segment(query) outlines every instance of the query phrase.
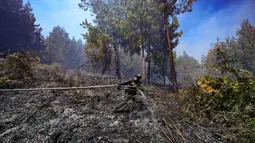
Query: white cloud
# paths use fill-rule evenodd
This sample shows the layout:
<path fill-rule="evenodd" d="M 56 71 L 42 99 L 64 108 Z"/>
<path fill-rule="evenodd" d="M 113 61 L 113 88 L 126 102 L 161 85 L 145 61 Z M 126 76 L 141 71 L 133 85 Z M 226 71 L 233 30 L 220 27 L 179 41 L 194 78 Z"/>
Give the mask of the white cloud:
<path fill-rule="evenodd" d="M 207 54 L 211 44 L 216 41 L 216 37 L 218 37 L 222 40 L 224 40 L 226 36 L 234 36 L 236 35 L 236 31 L 240 26 L 241 21 L 247 18 L 254 24 L 255 22 L 255 0 L 253 3 L 252 0 L 251 1 L 247 1 L 241 5 L 236 5 L 234 4 L 230 6 L 215 13 L 208 18 L 204 19 L 204 21 L 192 29 L 187 33 L 186 34 L 184 30 L 184 34 L 183 36 L 180 40 L 180 44 L 179 45 L 176 49 L 178 56 L 180 53 L 181 55 L 184 50 L 190 55 L 194 57 L 198 60 L 200 61 L 201 59 L 201 55 L 203 54 Z M 188 21 L 193 19 L 186 19 L 182 17 L 182 22 Z M 193 18 L 196 19 L 198 18 Z"/>

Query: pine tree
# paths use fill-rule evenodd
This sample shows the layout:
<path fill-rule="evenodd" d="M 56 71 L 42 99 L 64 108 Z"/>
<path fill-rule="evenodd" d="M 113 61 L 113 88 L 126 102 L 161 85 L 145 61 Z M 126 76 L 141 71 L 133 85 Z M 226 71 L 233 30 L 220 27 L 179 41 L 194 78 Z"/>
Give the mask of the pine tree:
<path fill-rule="evenodd" d="M 90 57 L 92 65 L 94 68 L 95 69 L 100 69 L 102 74 L 104 74 L 110 69 L 112 53 L 111 46 L 110 47 L 111 42 L 111 38 L 97 27 L 93 26 L 87 22 L 85 22 L 85 26 L 87 27 L 88 31 L 89 32 L 85 34 L 84 37 L 87 41 L 87 42 L 85 45 L 85 50 L 89 57 Z M 102 67 L 101 69 L 99 68 Z"/>
<path fill-rule="evenodd" d="M 0 52 L 7 51 L 9 48 L 11 53 L 14 52 L 33 52 L 41 50 L 43 47 L 41 32 L 42 30 L 39 25 L 35 24 L 36 19 L 32 11 L 32 9 L 29 0 L 24 6 L 23 4 L 23 0 L 4 0 L 0 2 L 0 11 L 1 15 L 0 20 Z"/>
<path fill-rule="evenodd" d="M 192 11 L 192 4 L 197 0 L 174 0 L 169 2 L 168 0 L 159 0 L 159 7 L 162 11 L 164 15 L 163 20 L 164 20 L 166 35 L 168 43 L 168 49 L 170 57 L 170 62 L 172 78 L 172 82 L 174 90 L 174 92 L 177 92 L 177 83 L 175 67 L 174 63 L 173 50 L 175 47 L 171 46 L 176 44 L 176 41 L 178 44 L 178 40 L 172 41 L 175 39 L 181 36 L 182 34 L 182 32 L 171 35 L 171 31 L 176 31 L 174 30 L 178 24 L 174 24 L 177 22 L 176 19 L 176 15 L 183 13 Z M 172 27 L 168 27 L 170 26 L 168 25 L 172 25 Z M 172 19 L 172 20 L 170 19 L 171 17 Z M 171 24 L 170 23 L 171 21 Z"/>

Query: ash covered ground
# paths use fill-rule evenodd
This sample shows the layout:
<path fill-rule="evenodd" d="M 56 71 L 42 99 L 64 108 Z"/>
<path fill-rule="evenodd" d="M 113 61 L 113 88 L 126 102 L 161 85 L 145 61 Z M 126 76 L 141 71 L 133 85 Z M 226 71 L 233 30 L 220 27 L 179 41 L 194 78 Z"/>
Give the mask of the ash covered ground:
<path fill-rule="evenodd" d="M 125 106 L 121 112 L 117 113 L 112 113 L 115 107 L 125 100 L 125 95 L 123 90 L 118 91 L 114 88 L 95 89 L 87 90 L 59 91 L 14 92 L 0 93 L 0 142 L 6 143 L 19 142 L 40 142 L 61 143 L 70 142 L 77 143 L 81 142 L 112 143 L 127 143 L 138 142 L 151 143 L 186 142 L 192 142 L 196 143 L 203 142 L 221 142 L 210 130 L 198 125 L 193 125 L 185 120 L 182 116 L 179 110 L 179 103 L 176 96 L 161 88 L 150 86 L 145 86 L 145 97 L 143 98 L 144 106 L 140 107 L 138 103 L 130 101 Z M 83 78 L 79 86 L 92 85 L 105 85 L 110 83 L 109 78 L 92 77 L 88 76 Z M 33 87 L 55 87 L 64 86 L 64 84 L 57 82 L 41 82 L 34 83 Z M 114 84 L 113 80 L 110 84 Z"/>

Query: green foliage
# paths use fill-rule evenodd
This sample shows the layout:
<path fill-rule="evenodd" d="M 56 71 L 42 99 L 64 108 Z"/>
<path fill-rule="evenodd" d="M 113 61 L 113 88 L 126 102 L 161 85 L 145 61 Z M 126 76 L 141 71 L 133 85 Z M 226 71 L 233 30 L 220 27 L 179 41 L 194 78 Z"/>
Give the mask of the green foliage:
<path fill-rule="evenodd" d="M 170 15 L 176 15 L 187 12 L 191 12 L 192 11 L 192 7 L 193 3 L 194 3 L 198 0 L 174 0 L 172 1 L 163 0 L 159 1 L 160 3 L 159 8 L 164 12 L 166 17 Z"/>
<path fill-rule="evenodd" d="M 183 32 L 182 31 L 178 32 L 176 31 L 179 27 L 179 23 L 177 18 L 176 16 L 182 13 L 188 12 L 192 11 L 192 4 L 197 0 L 179 0 L 169 1 L 165 0 L 163 1 L 158 1 L 158 7 L 160 11 L 161 11 L 163 16 L 162 20 L 164 21 L 163 24 L 165 26 L 165 30 L 162 30 L 166 32 L 167 45 L 169 52 L 170 60 L 169 60 L 171 72 L 171 74 L 173 89 L 174 92 L 177 92 L 177 80 L 175 66 L 173 53 L 173 49 L 179 44 L 179 39 L 177 38 L 181 36 Z"/>
<path fill-rule="evenodd" d="M 121 19 L 123 19 L 122 7 L 121 6 L 123 2 L 124 1 L 103 1 L 85 0 L 81 0 L 81 2 L 78 6 L 86 11 L 88 8 L 96 15 L 96 19 L 93 21 L 98 24 L 97 25 L 99 29 L 100 29 L 111 38 L 115 58 L 115 73 L 118 78 L 120 78 L 120 60 L 118 55 L 119 53 L 119 49 L 120 45 L 124 45 L 125 41 L 123 37 L 120 33 L 121 33 L 121 31 L 119 26 Z M 85 26 L 83 21 L 83 25 L 85 29 L 86 27 L 86 23 Z M 103 71 L 108 70 L 105 67 Z"/>
<path fill-rule="evenodd" d="M 27 86 L 30 86 L 30 82 L 33 80 L 33 76 L 31 67 L 41 61 L 40 60 L 38 57 L 35 57 L 28 53 L 15 53 L 11 55 L 10 55 L 0 63 L 2 69 L 5 69 L 0 72 L 0 84 L 1 88 L 6 87 L 11 88 Z"/>
<path fill-rule="evenodd" d="M 254 128 L 255 104 L 255 78 L 252 72 L 252 62 L 253 58 L 249 58 L 249 54 L 251 47 L 245 46 L 252 41 L 245 40 L 240 35 L 238 42 L 233 38 L 227 38 L 225 42 L 220 42 L 219 40 L 209 52 L 204 62 L 209 71 L 209 75 L 199 79 L 194 85 L 181 91 L 181 99 L 183 99 L 183 112 L 196 121 L 205 124 L 210 125 L 218 134 L 222 134 L 222 138 L 226 138 L 232 142 L 254 142 L 255 140 Z M 248 33 L 250 33 L 244 29 L 251 26 L 245 21 L 242 25 L 243 30 Z M 242 45 L 244 41 L 247 43 Z"/>
<path fill-rule="evenodd" d="M 157 34 L 161 34 L 160 35 L 156 35 L 152 42 L 152 46 L 157 48 L 153 48 L 152 51 L 152 57 L 153 63 L 155 66 L 152 70 L 152 74 L 160 75 L 163 79 L 164 83 L 165 86 L 166 82 L 165 78 L 172 79 L 172 71 L 170 71 L 170 67 L 169 56 L 170 56 L 168 46 L 168 42 L 166 37 L 167 37 L 165 30 L 164 24 L 161 24 Z M 179 39 L 178 39 L 181 35 L 182 32 L 178 32 L 179 24 L 177 17 L 173 16 L 173 18 L 171 22 L 168 26 L 169 30 L 169 34 L 171 35 L 170 40 L 172 49 L 174 49 L 179 43 Z M 173 51 L 172 55 L 175 61 L 176 58 L 175 51 Z"/>
<path fill-rule="evenodd" d="M 36 79 L 42 81 L 59 81 L 61 78 L 61 74 L 63 73 L 63 69 L 62 69 L 61 65 L 55 62 L 49 65 L 45 64 L 43 64 L 39 63 L 32 67 L 33 71 L 33 74 Z"/>
<path fill-rule="evenodd" d="M 71 39 L 70 40 L 69 35 L 65 30 L 66 29 L 59 27 L 61 26 L 57 26 L 53 28 L 52 32 L 50 32 L 50 35 L 46 38 L 45 42 L 45 46 L 46 46 L 45 50 L 40 53 L 43 54 L 44 54 L 46 59 L 49 59 L 46 61 L 50 61 L 47 63 L 50 64 L 56 62 L 60 64 L 61 64 L 62 67 L 65 67 L 73 69 L 79 66 L 83 60 L 81 59 L 84 58 L 83 45 L 82 41 L 80 40 L 76 41 L 75 37 Z"/>
<path fill-rule="evenodd" d="M 80 76 L 79 72 L 73 73 L 73 74 L 68 71 L 63 69 L 60 64 L 56 63 L 53 63 L 49 65 L 39 63 L 41 64 L 36 64 L 36 65 L 32 67 L 33 73 L 34 76 L 37 81 L 54 82 L 58 82 L 60 85 L 65 86 L 71 87 L 74 86 L 78 86 L 80 85 L 82 80 L 81 79 L 81 74 Z"/>
<path fill-rule="evenodd" d="M 239 57 L 241 60 L 243 68 L 248 70 L 253 73 L 254 76 L 255 74 L 255 55 L 254 57 L 255 51 L 255 26 L 250 23 L 248 19 L 247 19 L 243 21 L 242 20 L 241 27 L 237 32 L 238 39 L 237 40 L 238 45 L 235 52 L 235 55 Z"/>
<path fill-rule="evenodd" d="M 29 1 L 25 4 L 23 4 L 23 0 L 4 0 L 0 2 L 0 11 L 1 15 L 0 26 L 0 52 L 9 51 L 9 53 L 22 52 L 28 52 L 41 58 L 41 62 L 49 64 L 53 62 L 57 62 L 66 67 L 70 68 L 74 68 L 78 66 L 82 60 L 83 43 L 81 47 L 79 42 L 75 43 L 69 39 L 68 34 L 64 29 L 58 26 L 54 28 L 49 37 L 45 40 L 41 33 L 42 29 L 39 24 L 35 24 L 36 20 L 33 10 Z"/>
<path fill-rule="evenodd" d="M 178 37 L 182 35 L 183 31 L 177 31 L 180 25 L 176 15 L 182 13 L 190 11 L 192 5 L 195 0 L 191 0 L 185 1 L 179 0 L 171 2 L 167 1 L 162 1 L 148 0 L 144 1 L 140 0 L 105 1 L 81 0 L 79 7 L 85 10 L 90 9 L 95 15 L 95 22 L 98 28 L 100 29 L 111 38 L 114 46 L 114 51 L 116 58 L 116 70 L 119 61 L 118 56 L 118 51 L 117 47 L 123 48 L 125 52 L 130 54 L 131 57 L 134 54 L 141 54 L 144 59 L 147 53 L 148 55 L 148 69 L 148 76 L 155 74 L 159 74 L 163 77 L 170 77 L 170 69 L 166 66 L 170 66 L 169 61 L 169 57 L 174 55 L 169 55 L 166 37 L 166 21 L 170 32 L 171 38 L 170 36 L 171 45 L 174 49 L 179 43 Z M 150 74 L 149 70 L 155 73 Z M 152 64 L 156 67 L 152 69 Z M 145 66 L 141 68 L 144 71 Z M 82 25 L 86 25 L 85 21 Z M 172 9 L 172 11 L 168 10 Z"/>
<path fill-rule="evenodd" d="M 41 50 L 43 48 L 41 32 L 42 30 L 39 25 L 35 24 L 36 20 L 36 19 L 32 11 L 31 4 L 30 6 L 29 0 L 24 6 L 23 4 L 23 0 L 2 0 L 0 3 L 1 8 L 0 9 L 1 16 L 0 25 L 0 52 L 7 51 L 9 48 L 11 53 L 18 52 L 32 52 L 37 50 Z"/>
<path fill-rule="evenodd" d="M 51 81 L 63 83 L 66 86 L 74 86 L 72 85 L 78 86 L 81 82 L 80 77 L 78 74 L 72 75 L 66 71 L 62 69 L 61 65 L 57 63 L 53 63 L 49 65 L 40 63 L 40 58 L 33 56 L 29 53 L 13 53 L 15 54 L 8 55 L 5 59 L 1 59 L 0 64 L 0 68 L 4 69 L 0 71 L 0 88 L 30 88 L 34 82 L 35 83 L 37 82 L 35 81 L 45 82 L 43 81 L 50 82 L 48 81 L 53 82 Z"/>
<path fill-rule="evenodd" d="M 247 139 L 248 137 L 250 142 L 255 142 L 255 117 L 253 117 L 248 119 L 245 121 L 246 125 L 245 123 L 247 130 L 248 128 L 249 132 L 247 136 Z M 254 111 L 254 106 L 253 109 Z"/>
<path fill-rule="evenodd" d="M 241 24 L 241 28 L 237 31 L 237 38 L 226 38 L 225 41 L 219 41 L 219 39 L 217 39 L 217 41 L 209 51 L 204 61 L 204 64 L 207 68 L 210 74 L 216 75 L 220 73 L 215 70 L 216 66 L 218 65 L 219 61 L 223 60 L 222 57 L 218 57 L 218 59 L 216 59 L 216 54 L 221 54 L 228 55 L 225 60 L 229 60 L 234 62 L 229 63 L 232 65 L 226 65 L 226 63 L 224 68 L 232 67 L 244 69 L 250 71 L 254 75 L 255 72 L 254 67 L 255 59 L 253 55 L 255 54 L 254 51 L 255 51 L 254 42 L 255 34 L 254 35 L 255 28 L 254 26 L 250 24 L 248 20 L 244 20 Z M 234 59 L 229 59 L 230 57 L 234 57 Z M 221 73 L 224 74 L 226 73 Z"/>
<path fill-rule="evenodd" d="M 203 78 L 199 79 L 195 85 L 184 91 L 182 91 L 183 107 L 183 111 L 197 121 L 204 124 L 208 124 L 212 126 L 219 133 L 226 129 L 228 131 L 224 132 L 222 137 L 229 139 L 235 142 L 240 141 L 240 137 L 244 141 L 250 141 L 253 130 L 248 124 L 252 124 L 252 122 L 248 122 L 245 124 L 242 123 L 246 121 L 250 121 L 254 117 L 255 113 L 253 108 L 255 104 L 255 78 L 250 76 L 246 76 L 242 77 L 242 81 L 234 80 L 228 77 L 224 76 L 216 77 L 206 76 Z M 228 128 L 236 128 L 235 133 L 231 132 Z M 243 132 L 243 128 L 248 131 L 244 134 Z"/>
<path fill-rule="evenodd" d="M 85 45 L 85 50 L 87 54 L 90 58 L 92 63 L 92 66 L 95 68 L 100 68 L 102 65 L 102 67 L 101 71 L 103 75 L 107 70 L 109 70 L 111 63 L 112 52 L 110 44 L 111 44 L 111 38 L 100 29 L 97 27 L 92 26 L 86 22 L 84 24 L 88 29 L 88 33 L 84 35 L 84 37 L 87 41 L 87 43 Z"/>
<path fill-rule="evenodd" d="M 76 69 L 81 65 L 85 63 L 85 59 L 87 58 L 84 52 L 84 45 L 81 39 L 77 40 L 73 37 L 71 41 L 71 47 L 69 51 L 69 54 L 65 57 L 67 57 L 66 60 L 67 65 L 72 69 Z"/>
<path fill-rule="evenodd" d="M 57 26 L 53 28 L 52 33 L 51 31 L 49 37 L 46 38 L 46 50 L 50 53 L 51 61 L 54 62 L 54 61 L 59 63 L 65 66 L 65 59 L 68 57 L 66 57 L 69 53 L 69 49 L 71 44 L 70 41 L 68 34 L 65 30 L 66 29 L 59 27 L 61 26 Z"/>

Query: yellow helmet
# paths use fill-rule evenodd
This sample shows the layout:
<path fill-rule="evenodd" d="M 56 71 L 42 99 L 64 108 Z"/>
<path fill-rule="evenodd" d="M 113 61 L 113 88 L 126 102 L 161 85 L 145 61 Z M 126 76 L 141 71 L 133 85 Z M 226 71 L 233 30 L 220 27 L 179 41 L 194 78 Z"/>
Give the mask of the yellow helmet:
<path fill-rule="evenodd" d="M 141 75 L 142 74 L 138 74 L 135 76 L 139 79 L 143 78 L 141 76 Z"/>

